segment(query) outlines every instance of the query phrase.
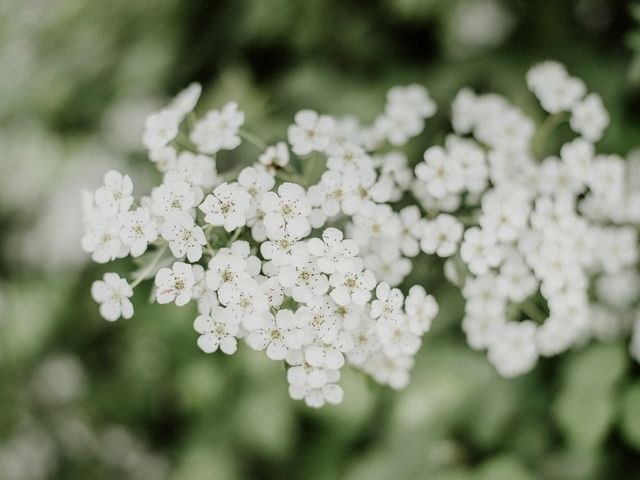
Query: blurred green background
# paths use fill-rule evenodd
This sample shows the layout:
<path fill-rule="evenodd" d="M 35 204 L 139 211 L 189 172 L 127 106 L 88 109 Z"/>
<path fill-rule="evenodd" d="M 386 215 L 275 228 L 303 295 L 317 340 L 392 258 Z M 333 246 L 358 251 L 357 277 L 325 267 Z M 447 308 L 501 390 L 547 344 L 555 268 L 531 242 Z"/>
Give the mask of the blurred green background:
<path fill-rule="evenodd" d="M 354 0 L 54 0 L 3 0 L 0 4 L 0 440 L 0 480 L 79 479 L 362 479 L 509 480 L 532 479 L 640 479 L 640 369 L 628 356 L 625 338 L 608 338 L 539 364 L 533 373 L 512 381 L 499 379 L 483 355 L 469 350 L 459 328 L 463 301 L 436 273 L 416 269 L 409 281 L 426 284 L 442 307 L 419 355 L 410 386 L 401 393 L 373 385 L 360 374 L 346 371 L 344 404 L 315 411 L 289 399 L 282 365 L 244 347 L 233 357 L 203 354 L 196 346 L 192 323 L 196 309 L 148 305 L 149 286 L 137 289 L 135 318 L 110 324 L 99 318 L 88 286 L 106 270 L 124 271 L 123 265 L 95 266 L 81 250 L 80 190 L 97 186 L 104 171 L 114 167 L 132 172 L 138 195 L 144 193 L 155 177 L 139 141 L 144 117 L 192 80 L 205 85 L 204 108 L 235 98 L 247 115 L 248 128 L 268 141 L 282 137 L 295 111 L 306 106 L 334 114 L 354 113 L 367 121 L 383 108 L 384 92 L 394 84 L 416 82 L 428 87 L 441 109 L 408 152 L 415 162 L 427 144 L 440 141 L 447 130 L 447 104 L 461 85 L 502 93 L 537 119 L 542 114 L 525 88 L 524 75 L 531 64 L 548 58 L 561 61 L 592 90 L 602 94 L 613 121 L 600 149 L 625 155 L 640 143 L 640 6 L 616 0 Z M 234 155 L 254 154 L 241 148 Z"/>

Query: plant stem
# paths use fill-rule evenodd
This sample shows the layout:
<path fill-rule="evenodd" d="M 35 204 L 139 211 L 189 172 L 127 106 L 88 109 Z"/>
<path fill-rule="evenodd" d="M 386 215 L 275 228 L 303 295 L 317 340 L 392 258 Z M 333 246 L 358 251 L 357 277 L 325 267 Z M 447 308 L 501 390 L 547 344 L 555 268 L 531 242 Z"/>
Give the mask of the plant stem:
<path fill-rule="evenodd" d="M 544 154 L 544 149 L 548 141 L 548 139 L 553 129 L 566 120 L 566 116 L 564 112 L 560 112 L 549 116 L 545 119 L 536 133 L 533 138 L 533 145 L 532 147 L 536 157 L 541 159 Z"/>
<path fill-rule="evenodd" d="M 159 249 L 157 253 L 147 267 L 138 277 L 133 280 L 131 284 L 131 288 L 134 288 L 142 282 L 157 264 L 162 256 L 165 252 L 167 248 L 167 243 L 161 248 Z"/>
<path fill-rule="evenodd" d="M 240 129 L 239 132 L 240 137 L 246 140 L 257 148 L 262 151 L 266 150 L 267 144 L 261 139 L 257 136 L 243 129 Z"/>
<path fill-rule="evenodd" d="M 232 244 L 238 238 L 241 233 L 243 229 L 244 228 L 237 228 L 234 233 L 233 235 L 228 242 L 228 245 Z"/>
<path fill-rule="evenodd" d="M 528 316 L 532 320 L 538 323 L 542 324 L 546 320 L 546 316 L 544 313 L 532 300 L 528 299 L 520 304 L 520 310 Z"/>

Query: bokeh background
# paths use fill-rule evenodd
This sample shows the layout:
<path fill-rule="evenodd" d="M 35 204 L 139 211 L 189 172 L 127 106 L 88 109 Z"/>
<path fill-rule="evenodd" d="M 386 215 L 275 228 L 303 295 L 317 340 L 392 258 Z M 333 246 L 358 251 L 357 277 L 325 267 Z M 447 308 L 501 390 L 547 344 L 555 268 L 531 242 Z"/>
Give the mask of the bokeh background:
<path fill-rule="evenodd" d="M 416 269 L 410 280 L 427 285 L 440 301 L 441 311 L 419 354 L 411 385 L 401 393 L 374 385 L 354 371 L 344 376 L 345 403 L 315 411 L 289 399 L 282 365 L 243 347 L 235 356 L 205 355 L 195 346 L 194 309 L 147 305 L 149 286 L 137 289 L 135 318 L 111 324 L 99 318 L 88 285 L 108 269 L 124 271 L 126 266 L 91 266 L 81 249 L 80 190 L 97 186 L 104 171 L 117 167 L 131 172 L 139 195 L 155 178 L 139 142 L 144 117 L 193 80 L 205 86 L 202 109 L 235 98 L 247 115 L 249 129 L 269 141 L 282 137 L 295 111 L 306 106 L 334 114 L 354 113 L 367 121 L 383 108 L 385 90 L 394 84 L 416 82 L 428 87 L 441 109 L 409 151 L 416 162 L 425 146 L 441 140 L 447 131 L 447 104 L 462 85 L 505 94 L 533 117 L 539 114 L 523 80 L 529 65 L 548 58 L 561 61 L 592 90 L 601 93 L 613 121 L 600 149 L 625 155 L 640 145 L 640 5 L 618 0 L 108 0 L 2 0 L 0 12 L 0 480 L 81 479 L 223 480 L 228 479 L 382 479 L 487 480 L 640 478 L 640 369 L 628 356 L 625 335 L 610 327 L 595 341 L 555 359 L 542 361 L 532 373 L 511 382 L 498 377 L 483 355 L 469 350 L 459 328 L 463 301 L 438 273 Z M 255 153 L 239 149 L 237 156 Z"/>

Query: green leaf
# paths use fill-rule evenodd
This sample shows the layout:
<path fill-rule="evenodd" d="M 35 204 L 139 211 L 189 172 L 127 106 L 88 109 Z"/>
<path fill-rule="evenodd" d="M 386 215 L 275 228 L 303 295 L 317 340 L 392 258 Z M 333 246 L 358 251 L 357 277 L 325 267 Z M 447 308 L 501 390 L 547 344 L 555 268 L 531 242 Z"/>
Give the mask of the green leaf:
<path fill-rule="evenodd" d="M 611 393 L 579 388 L 572 386 L 562 391 L 553 406 L 553 415 L 571 447 L 578 450 L 591 451 L 600 446 L 610 429 L 615 413 L 615 405 Z"/>
<path fill-rule="evenodd" d="M 634 382 L 626 391 L 622 400 L 621 423 L 621 430 L 625 440 L 631 444 L 635 448 L 640 450 L 640 382 Z"/>

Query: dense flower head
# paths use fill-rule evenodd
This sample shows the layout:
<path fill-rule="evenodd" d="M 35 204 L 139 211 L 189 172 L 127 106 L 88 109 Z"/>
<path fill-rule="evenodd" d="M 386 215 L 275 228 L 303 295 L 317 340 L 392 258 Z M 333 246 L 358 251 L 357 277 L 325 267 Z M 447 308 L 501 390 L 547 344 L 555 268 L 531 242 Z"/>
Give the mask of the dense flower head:
<path fill-rule="evenodd" d="M 144 280 L 154 278 L 154 299 L 159 303 L 196 304 L 198 313 L 193 324 L 201 350 L 231 355 L 244 345 L 286 365 L 289 394 L 312 407 L 339 403 L 344 395 L 340 382 L 342 369 L 349 365 L 398 390 L 408 384 L 415 357 L 439 310 L 437 300 L 421 285 L 406 285 L 415 264 L 424 269 L 441 269 L 466 300 L 461 327 L 471 348 L 484 351 L 500 375 L 511 378 L 533 369 L 539 357 L 555 355 L 590 339 L 608 338 L 626 330 L 619 317 L 630 317 L 639 299 L 638 245 L 640 169 L 620 156 L 596 153 L 596 146 L 610 120 L 600 97 L 557 62 L 547 62 L 530 69 L 525 82 L 548 115 L 541 126 L 502 96 L 461 89 L 451 106 L 452 131 L 441 144 L 428 145 L 421 158 L 409 158 L 398 148 L 420 133 L 437 108 L 425 87 L 413 85 L 390 88 L 382 111 L 369 126 L 350 116 L 339 118 L 309 110 L 298 111 L 287 131 L 287 140 L 268 145 L 242 128 L 246 117 L 234 101 L 198 117 L 194 110 L 202 88 L 194 83 L 146 121 L 143 140 L 153 164 L 162 174 L 162 182 L 136 202 L 130 177 L 110 170 L 98 190 L 86 196 L 84 217 L 88 226 L 81 245 L 99 264 L 131 255 L 142 265 L 130 283 L 111 272 L 91 287 L 104 319 L 131 318 L 133 289 Z M 245 140 L 258 152 L 229 172 L 217 172 L 218 160 Z M 577 135 L 553 144 L 548 140 L 556 123 L 564 123 Z M 631 354 L 640 359 L 640 320 L 634 321 Z"/>

